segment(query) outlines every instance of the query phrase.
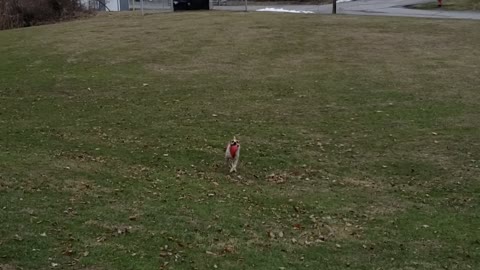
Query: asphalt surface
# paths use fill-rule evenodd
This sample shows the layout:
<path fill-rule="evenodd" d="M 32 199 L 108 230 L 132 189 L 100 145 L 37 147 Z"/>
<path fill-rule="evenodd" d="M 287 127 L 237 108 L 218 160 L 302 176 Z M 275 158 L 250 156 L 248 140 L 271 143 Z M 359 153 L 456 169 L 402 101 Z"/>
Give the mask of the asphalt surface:
<path fill-rule="evenodd" d="M 480 12 L 466 11 L 447 11 L 440 8 L 435 10 L 422 10 L 409 8 L 405 6 L 428 2 L 432 2 L 432 0 L 359 0 L 357 1 L 345 2 L 337 3 L 337 14 L 364 15 L 391 16 L 418 17 L 429 18 L 452 19 L 467 19 L 480 20 Z M 254 5 L 250 4 L 248 7 L 248 11 L 254 11 L 268 7 L 272 8 L 301 11 L 308 11 L 321 14 L 330 14 L 332 10 L 332 5 Z M 215 6 L 213 10 L 225 10 L 240 11 L 245 9 L 244 6 Z"/>

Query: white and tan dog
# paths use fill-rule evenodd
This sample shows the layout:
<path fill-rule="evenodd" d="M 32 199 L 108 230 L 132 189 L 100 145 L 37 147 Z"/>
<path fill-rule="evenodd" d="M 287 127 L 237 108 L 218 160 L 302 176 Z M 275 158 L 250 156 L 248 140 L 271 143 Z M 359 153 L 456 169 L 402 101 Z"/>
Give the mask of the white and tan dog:
<path fill-rule="evenodd" d="M 226 162 L 230 169 L 230 172 L 236 172 L 237 170 L 237 166 L 239 161 L 240 153 L 240 145 L 239 140 L 237 140 L 235 136 L 227 145 L 225 155 Z"/>

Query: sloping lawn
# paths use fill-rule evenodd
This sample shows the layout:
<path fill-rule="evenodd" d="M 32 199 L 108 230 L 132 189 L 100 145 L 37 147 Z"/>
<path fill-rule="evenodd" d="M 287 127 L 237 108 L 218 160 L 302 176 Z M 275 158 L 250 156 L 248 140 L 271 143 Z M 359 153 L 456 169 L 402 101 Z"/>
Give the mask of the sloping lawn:
<path fill-rule="evenodd" d="M 0 32 L 0 269 L 347 269 L 480 269 L 480 67 L 480 23 L 475 21 L 250 13 L 189 12 L 140 16 L 127 14 L 98 16 L 87 20 Z M 242 142 L 240 173 L 229 175 L 223 160 L 224 145 L 235 134 Z"/>

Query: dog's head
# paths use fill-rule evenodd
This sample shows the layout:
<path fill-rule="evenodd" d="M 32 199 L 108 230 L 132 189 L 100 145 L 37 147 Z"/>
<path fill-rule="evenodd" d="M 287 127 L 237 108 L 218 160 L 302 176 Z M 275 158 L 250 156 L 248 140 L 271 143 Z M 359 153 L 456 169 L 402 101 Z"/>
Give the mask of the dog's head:
<path fill-rule="evenodd" d="M 240 141 L 234 136 L 232 140 L 230 141 L 230 145 L 234 146 L 235 145 L 239 145 Z"/>

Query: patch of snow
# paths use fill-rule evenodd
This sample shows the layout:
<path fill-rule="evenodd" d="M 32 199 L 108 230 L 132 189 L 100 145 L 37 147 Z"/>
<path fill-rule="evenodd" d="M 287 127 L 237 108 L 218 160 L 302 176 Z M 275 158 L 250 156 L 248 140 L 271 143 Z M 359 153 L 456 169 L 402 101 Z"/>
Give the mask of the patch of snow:
<path fill-rule="evenodd" d="M 352 0 L 337 0 L 336 2 L 338 3 L 349 2 L 354 1 Z"/>
<path fill-rule="evenodd" d="M 305 11 L 293 10 L 289 10 L 281 8 L 272 8 L 266 7 L 268 8 L 259 9 L 255 11 L 268 12 L 276 12 L 293 13 L 311 14 L 315 13 L 314 12 L 310 11 Z M 340 0 L 343 1 L 345 0 Z"/>

